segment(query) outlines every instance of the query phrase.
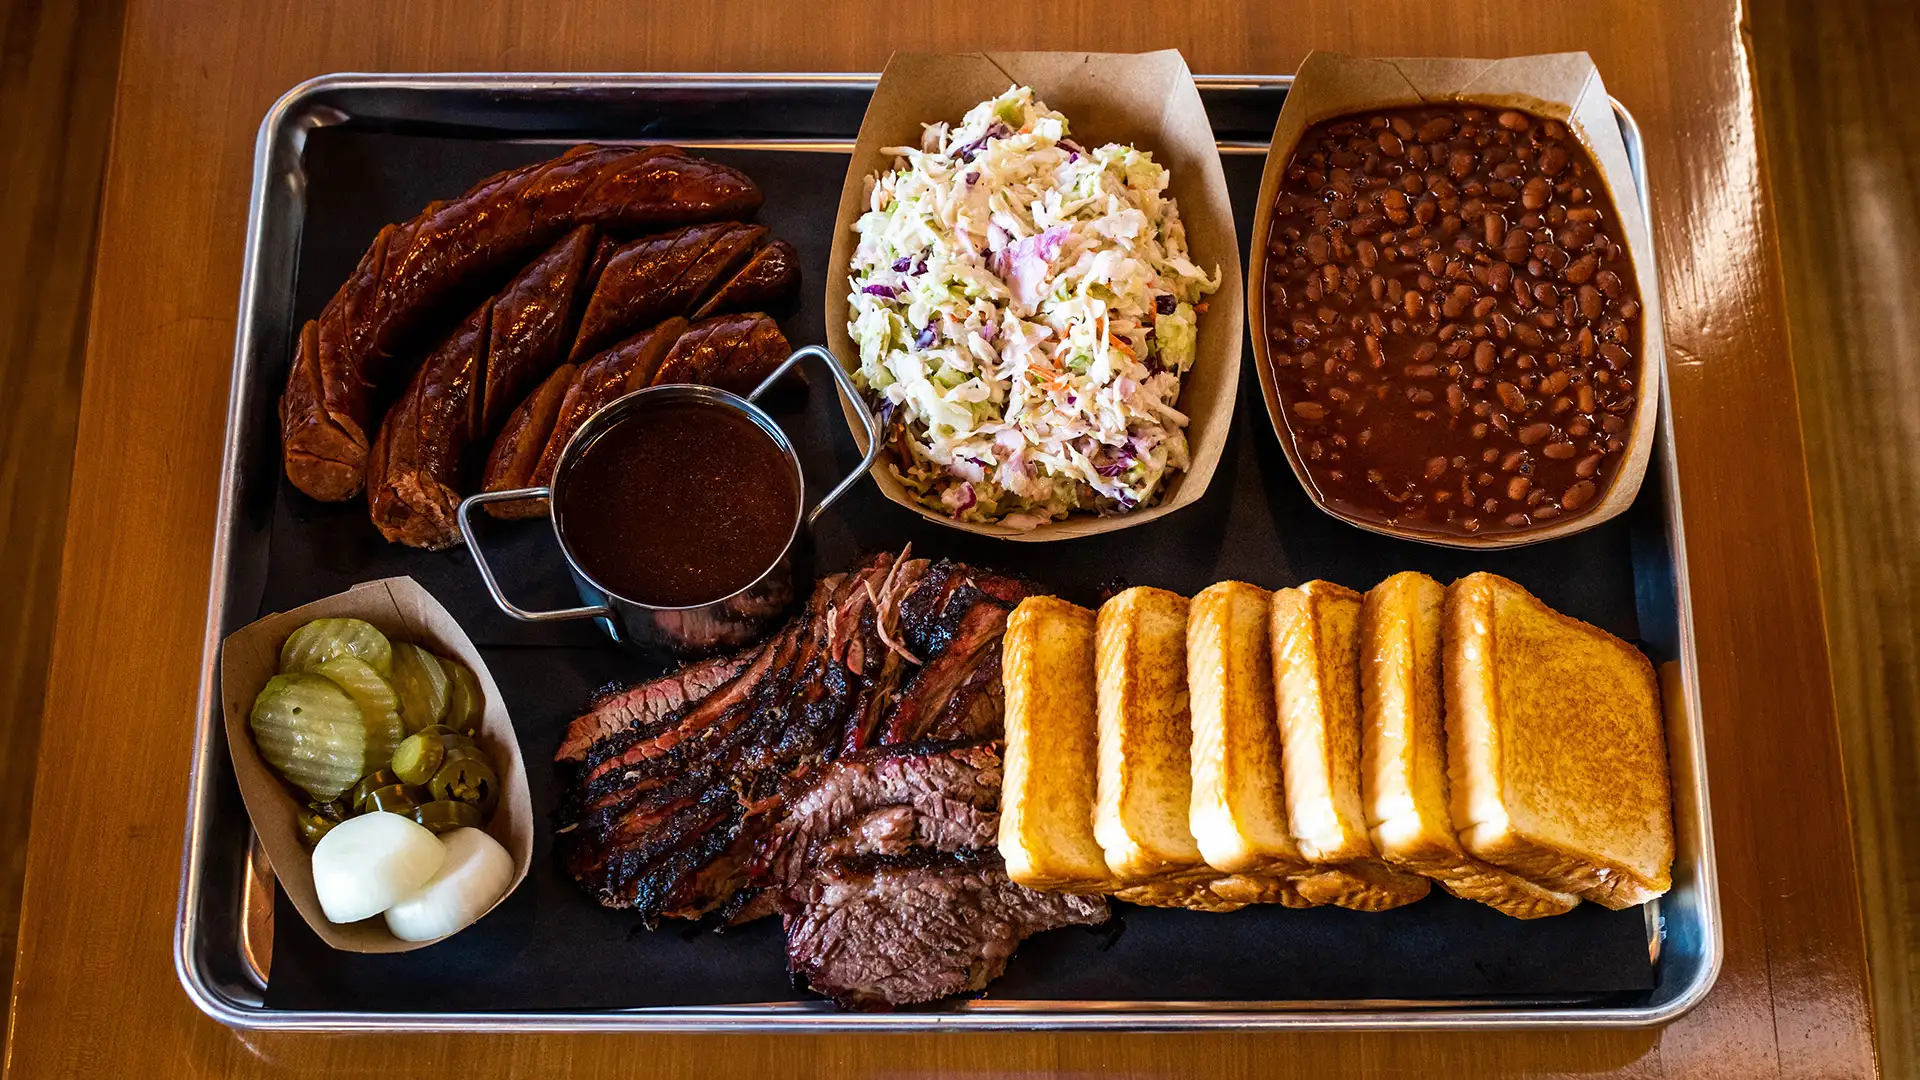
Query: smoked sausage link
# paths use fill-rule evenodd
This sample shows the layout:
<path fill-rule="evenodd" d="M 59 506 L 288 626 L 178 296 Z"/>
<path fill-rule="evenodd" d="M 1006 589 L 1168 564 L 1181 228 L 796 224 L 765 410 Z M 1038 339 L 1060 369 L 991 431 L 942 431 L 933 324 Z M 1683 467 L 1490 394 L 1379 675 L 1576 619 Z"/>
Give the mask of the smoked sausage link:
<path fill-rule="evenodd" d="M 461 287 L 502 271 L 581 225 L 631 232 L 751 216 L 763 201 L 759 188 L 741 172 L 670 147 L 620 148 L 584 145 L 551 160 L 492 176 L 455 200 L 431 204 L 410 222 L 384 228 L 318 318 L 303 328 L 280 406 L 284 467 L 293 485 L 318 500 L 342 501 L 358 494 L 365 482 L 371 390 L 410 374 L 394 361 L 394 353 Z"/>

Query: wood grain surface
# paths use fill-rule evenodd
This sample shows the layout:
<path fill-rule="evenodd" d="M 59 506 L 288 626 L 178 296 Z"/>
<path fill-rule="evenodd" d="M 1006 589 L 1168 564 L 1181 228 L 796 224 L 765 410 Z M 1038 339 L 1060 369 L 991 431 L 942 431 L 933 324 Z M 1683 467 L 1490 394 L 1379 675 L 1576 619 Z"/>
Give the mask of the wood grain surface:
<path fill-rule="evenodd" d="M 1791 345 L 1800 396 L 1841 737 L 1851 798 L 1879 1046 L 1886 1076 L 1920 1076 L 1920 726 L 1920 446 L 1920 114 L 1911 103 L 1920 86 L 1920 6 L 1899 0 L 1820 4 L 1757 0 L 1752 11 L 1758 85 L 1786 282 Z"/>
<path fill-rule="evenodd" d="M 1874 1072 L 1859 920 L 1803 455 L 1748 57 L 1734 0 L 1526 5 L 1409 2 L 956 4 L 543 3 L 365 0 L 329 3 L 134 0 L 128 14 L 63 571 L 16 980 L 9 1076 L 740 1075 L 1094 1073 L 1213 1076 L 1868 1076 Z M 1702 1007 L 1662 1031 L 1307 1035 L 944 1035 L 932 1037 L 333 1037 L 234 1033 L 200 1016 L 174 983 L 170 947 L 195 685 L 254 128 L 273 98 L 300 79 L 331 70 L 877 70 L 893 47 L 1146 49 L 1179 46 L 1197 71 L 1291 71 L 1312 46 L 1375 54 L 1488 55 L 1587 48 L 1646 130 L 1684 493 L 1727 945 L 1720 983 Z"/>
<path fill-rule="evenodd" d="M 119 45 L 121 6 L 116 1 L 84 7 L 78 0 L 0 0 L 0 163 L 0 305 L 0 975 L 11 980 L 47 660 L 50 654 L 70 467 L 79 408 L 88 292 Z"/>

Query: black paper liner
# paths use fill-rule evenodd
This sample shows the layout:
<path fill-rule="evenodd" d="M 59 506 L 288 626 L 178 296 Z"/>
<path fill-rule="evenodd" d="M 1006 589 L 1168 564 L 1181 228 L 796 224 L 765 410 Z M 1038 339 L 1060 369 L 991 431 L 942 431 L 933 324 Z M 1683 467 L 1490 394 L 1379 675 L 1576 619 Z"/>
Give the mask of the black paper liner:
<path fill-rule="evenodd" d="M 595 688 L 660 670 L 607 641 L 591 623 L 521 624 L 495 609 L 464 550 L 428 554 L 384 543 L 369 523 L 364 502 L 317 504 L 280 481 L 272 514 L 262 613 L 285 609 L 374 578 L 407 573 L 436 595 L 481 647 L 514 718 L 526 757 L 537 829 L 533 867 L 522 888 L 476 926 L 426 950 L 379 956 L 333 952 L 279 896 L 267 1006 L 276 1009 L 367 1011 L 591 1010 L 809 1000 L 788 981 L 777 919 L 726 931 L 672 921 L 648 932 L 629 914 L 601 909 L 576 888 L 553 858 L 551 824 L 560 779 L 549 763 L 568 722 Z M 1055 931 L 1029 940 L 987 994 L 998 1000 L 1258 1002 L 1346 999 L 1631 1000 L 1654 986 L 1646 912 L 1584 905 L 1566 916 L 1523 922 L 1436 891 L 1425 901 L 1386 914 L 1263 906 L 1221 915 L 1117 905 L 1109 927 Z M 1442 549 L 1365 533 L 1316 510 L 1292 474 L 1269 424 L 1248 353 L 1229 444 L 1206 497 L 1181 512 L 1130 530 L 1036 546 L 969 535 L 924 521 L 861 484 L 821 519 L 816 565 L 831 570 L 867 551 L 902 547 L 1019 572 L 1087 605 L 1117 585 L 1157 585 L 1190 594 L 1220 579 L 1239 578 L 1272 588 L 1320 577 L 1363 590 L 1397 570 L 1417 569 L 1444 581 L 1481 569 L 1515 579 L 1556 609 L 1637 641 L 1633 531 L 1658 519 L 1654 484 L 1629 514 L 1567 539 L 1499 553 Z M 317 314 L 379 228 L 494 172 L 558 153 L 552 146 L 320 127 L 306 139 L 307 206 L 298 264 L 295 327 Z M 768 195 L 758 219 L 802 253 L 803 296 L 781 323 L 795 346 L 823 341 L 822 300 L 843 155 L 769 151 L 705 151 L 752 174 Z M 545 521 L 485 524 L 483 542 L 508 594 L 525 608 L 571 606 L 578 602 Z M 800 448 L 813 498 L 859 461 L 829 383 L 821 373 L 774 411 Z M 1232 155 L 1224 160 L 1245 250 L 1262 160 Z"/>

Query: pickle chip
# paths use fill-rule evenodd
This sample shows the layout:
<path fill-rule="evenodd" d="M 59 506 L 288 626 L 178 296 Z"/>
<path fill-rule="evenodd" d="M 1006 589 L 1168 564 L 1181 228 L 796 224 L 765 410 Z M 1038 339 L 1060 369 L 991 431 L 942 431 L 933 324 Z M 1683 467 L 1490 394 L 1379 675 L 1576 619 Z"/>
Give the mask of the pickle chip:
<path fill-rule="evenodd" d="M 439 799 L 421 804 L 413 813 L 415 820 L 436 834 L 441 834 L 455 829 L 467 827 L 478 828 L 483 825 L 483 816 L 477 807 L 469 803 L 444 799 Z"/>
<path fill-rule="evenodd" d="M 317 674 L 295 673 L 274 676 L 258 694 L 250 715 L 250 726 L 262 757 L 288 780 L 318 800 L 332 800 L 356 783 L 377 760 L 369 757 L 369 729 L 360 706 L 334 682 Z"/>
<path fill-rule="evenodd" d="M 446 717 L 451 697 L 451 680 L 438 658 L 420 647 L 407 643 L 397 643 L 392 646 L 393 683 L 400 699 L 400 709 L 406 731 L 410 734 L 441 721 Z"/>
<path fill-rule="evenodd" d="M 393 754 L 391 770 L 402 782 L 419 785 L 428 783 L 441 767 L 448 751 L 447 736 L 440 733 L 448 729 L 435 725 L 407 737 L 401 742 Z"/>
<path fill-rule="evenodd" d="M 365 813 L 367 809 L 366 802 L 371 793 L 381 788 L 401 784 L 400 778 L 388 768 L 379 768 L 365 775 L 353 786 L 347 800 L 353 814 Z"/>
<path fill-rule="evenodd" d="M 320 804 L 311 804 L 297 813 L 296 819 L 303 841 L 310 850 L 337 823 L 337 819 L 329 816 L 322 808 Z"/>
<path fill-rule="evenodd" d="M 391 784 L 369 791 L 363 804 L 363 813 L 388 812 L 410 817 L 425 799 L 425 792 L 417 786 L 405 784 Z"/>
<path fill-rule="evenodd" d="M 450 755 L 428 784 L 428 789 L 435 800 L 450 800 L 468 803 L 477 807 L 483 817 L 491 813 L 497 803 L 499 795 L 499 782 L 490 762 L 481 754 L 470 755 Z"/>
<path fill-rule="evenodd" d="M 368 729 L 369 747 L 367 752 L 369 760 L 376 763 L 385 761 L 406 734 L 399 710 L 399 698 L 392 685 L 371 665 L 355 656 L 339 656 L 319 664 L 313 672 L 334 682 L 354 700 L 361 710 Z"/>
<path fill-rule="evenodd" d="M 450 702 L 443 723 L 464 735 L 471 736 L 478 730 L 484 711 L 485 703 L 477 676 L 466 665 L 443 656 L 437 656 L 450 679 Z"/>
<path fill-rule="evenodd" d="M 364 620 L 352 618 L 324 618 L 308 622 L 294 631 L 283 644 L 279 671 L 283 674 L 315 671 L 323 663 L 341 656 L 355 657 L 367 663 L 383 677 L 392 673 L 393 649 L 391 642 L 380 630 Z"/>

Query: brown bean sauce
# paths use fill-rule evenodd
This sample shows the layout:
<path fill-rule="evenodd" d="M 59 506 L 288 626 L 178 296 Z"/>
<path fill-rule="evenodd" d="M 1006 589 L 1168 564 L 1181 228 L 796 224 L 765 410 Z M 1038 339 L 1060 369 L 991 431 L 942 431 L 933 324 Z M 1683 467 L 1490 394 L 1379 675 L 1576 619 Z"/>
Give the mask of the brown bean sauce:
<path fill-rule="evenodd" d="M 1283 175 L 1266 244 L 1265 323 L 1270 368 L 1298 457 L 1324 502 L 1356 517 L 1433 534 L 1482 535 L 1521 531 L 1591 510 L 1616 474 L 1631 436 L 1639 378 L 1638 292 L 1615 208 L 1589 154 L 1563 123 L 1512 110 L 1451 104 L 1359 113 L 1318 123 L 1305 133 Z"/>
<path fill-rule="evenodd" d="M 596 437 L 567 471 L 558 509 L 560 525 L 572 553 L 589 577 L 623 598 L 659 607 L 691 606 L 725 598 L 752 583 L 782 555 L 794 526 L 799 492 L 788 459 L 771 437 L 750 419 L 730 409 L 700 402 L 674 401 L 640 407 Z"/>

